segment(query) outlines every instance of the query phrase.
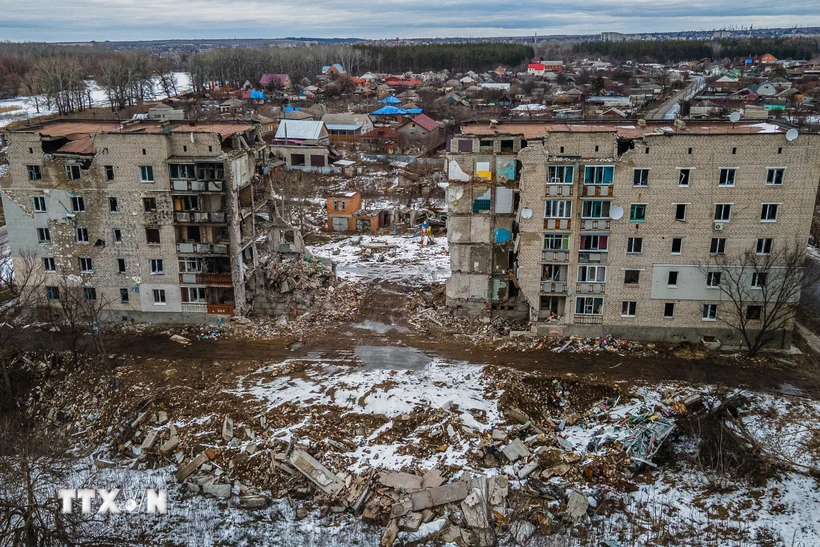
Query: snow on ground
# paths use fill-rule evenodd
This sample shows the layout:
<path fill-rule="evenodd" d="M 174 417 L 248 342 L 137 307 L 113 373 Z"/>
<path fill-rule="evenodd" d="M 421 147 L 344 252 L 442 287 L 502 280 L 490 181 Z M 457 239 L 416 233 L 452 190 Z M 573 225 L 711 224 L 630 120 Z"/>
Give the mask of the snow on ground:
<path fill-rule="evenodd" d="M 450 261 L 446 237 L 434 238 L 435 245 L 420 247 L 419 237 L 401 236 L 362 236 L 335 240 L 327 244 L 310 247 L 310 252 L 317 256 L 330 258 L 337 263 L 337 274 L 341 279 L 366 282 L 380 280 L 414 286 L 445 281 L 450 275 Z M 383 243 L 391 248 L 384 250 L 374 250 L 371 256 L 364 256 L 367 245 Z"/>
<path fill-rule="evenodd" d="M 0 129 L 14 122 L 42 115 L 52 114 L 57 111 L 47 108 L 43 96 L 39 100 L 39 112 L 32 97 L 23 96 L 10 99 L 0 100 Z M 109 106 L 108 98 L 103 88 L 99 87 L 94 80 L 88 80 L 87 83 L 93 105 L 98 106 Z M 174 77 L 176 78 L 178 95 L 189 92 L 192 88 L 190 77 L 186 72 L 174 72 Z M 166 98 L 158 78 L 154 78 L 154 95 L 157 100 Z M 14 108 L 7 112 L 6 108 Z"/>

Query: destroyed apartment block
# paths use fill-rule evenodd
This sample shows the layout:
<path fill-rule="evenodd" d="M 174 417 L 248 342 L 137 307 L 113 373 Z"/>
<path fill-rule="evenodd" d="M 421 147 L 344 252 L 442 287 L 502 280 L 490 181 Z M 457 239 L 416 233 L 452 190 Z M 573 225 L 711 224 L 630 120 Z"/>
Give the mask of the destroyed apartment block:
<path fill-rule="evenodd" d="M 533 333 L 555 336 L 603 337 L 610 334 L 617 339 L 697 343 L 715 339 L 729 346 L 741 346 L 741 336 L 719 320 L 736 312 L 707 277 L 709 264 L 750 251 L 762 256 L 772 254 L 772 244 L 808 240 L 812 220 L 813 200 L 820 177 L 820 135 L 797 133 L 772 123 L 662 123 L 639 120 L 633 125 L 604 121 L 589 123 L 476 122 L 467 124 L 449 142 L 446 156 L 448 227 L 452 271 L 446 287 L 447 305 L 458 314 L 528 318 Z M 777 346 L 790 347 L 790 327 L 775 335 Z M 756 314 L 767 304 L 752 296 L 743 300 Z M 774 274 L 768 284 L 778 283 Z"/>
<path fill-rule="evenodd" d="M 12 261 L 19 265 L 25 256 L 36 255 L 41 261 L 42 305 L 60 306 L 59 282 L 68 277 L 97 299 L 105 302 L 110 319 L 144 322 L 216 323 L 220 316 L 245 315 L 264 310 L 265 280 L 261 262 L 276 256 L 301 257 L 304 249 L 300 233 L 282 220 L 270 195 L 269 153 L 257 122 L 224 120 L 214 123 L 132 120 L 126 122 L 54 120 L 10 131 L 9 176 L 3 178 L 2 197 L 8 226 Z"/>

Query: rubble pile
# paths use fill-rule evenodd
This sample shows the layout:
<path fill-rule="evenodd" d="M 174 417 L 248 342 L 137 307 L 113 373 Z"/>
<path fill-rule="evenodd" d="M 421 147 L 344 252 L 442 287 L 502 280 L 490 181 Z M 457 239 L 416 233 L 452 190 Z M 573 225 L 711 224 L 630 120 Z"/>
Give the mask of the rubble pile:
<path fill-rule="evenodd" d="M 558 353 L 576 353 L 599 352 L 606 351 L 620 354 L 625 352 L 647 354 L 651 352 L 657 353 L 655 344 L 649 343 L 645 344 L 635 341 L 631 341 L 624 339 L 618 339 L 611 336 L 590 338 L 584 338 L 573 335 L 566 339 L 560 340 L 558 344 L 553 346 L 552 351 Z"/>

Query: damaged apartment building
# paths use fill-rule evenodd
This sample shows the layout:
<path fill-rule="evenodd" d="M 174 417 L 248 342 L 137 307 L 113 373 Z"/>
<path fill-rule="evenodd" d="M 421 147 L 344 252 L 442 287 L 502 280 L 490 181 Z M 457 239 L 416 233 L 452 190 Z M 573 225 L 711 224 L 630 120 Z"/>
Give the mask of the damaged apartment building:
<path fill-rule="evenodd" d="M 11 169 L 1 184 L 12 258 L 16 263 L 34 256 L 44 275 L 43 298 L 59 304 L 61 288 L 68 279 L 82 287 L 86 298 L 103 300 L 112 317 L 135 321 L 204 323 L 215 322 L 219 316 L 242 315 L 268 307 L 260 261 L 269 261 L 272 254 L 298 255 L 302 249 L 301 235 L 281 221 L 271 200 L 267 172 L 268 153 L 257 123 L 225 120 L 211 123 L 180 121 L 102 121 L 56 120 L 10 130 L 8 154 Z"/>
<path fill-rule="evenodd" d="M 529 320 L 536 332 L 553 335 L 612 336 L 635 339 L 698 342 L 704 337 L 735 346 L 741 337 L 718 319 L 732 311 L 726 296 L 717 287 L 721 277 L 707 268 L 719 255 L 740 256 L 749 249 L 764 255 L 808 239 L 820 171 L 820 135 L 790 133 L 775 124 L 714 122 L 676 125 L 640 121 L 630 123 L 471 123 L 449 142 L 446 166 L 449 183 L 447 193 L 452 276 L 447 283 L 447 303 L 456 313 L 510 316 Z M 782 344 L 790 343 L 790 335 L 783 333 Z"/>

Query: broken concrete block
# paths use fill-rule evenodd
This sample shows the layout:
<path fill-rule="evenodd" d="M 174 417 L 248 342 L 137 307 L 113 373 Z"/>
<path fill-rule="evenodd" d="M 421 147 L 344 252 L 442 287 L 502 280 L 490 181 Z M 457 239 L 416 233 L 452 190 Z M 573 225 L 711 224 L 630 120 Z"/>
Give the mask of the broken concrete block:
<path fill-rule="evenodd" d="M 434 468 L 424 473 L 426 474 L 422 477 L 421 488 L 432 488 L 441 486 L 445 481 L 444 477 L 441 474 L 440 469 Z"/>
<path fill-rule="evenodd" d="M 380 547 L 391 547 L 395 541 L 399 531 L 397 519 L 392 519 L 382 535 L 380 542 Z"/>
<path fill-rule="evenodd" d="M 335 474 L 311 456 L 305 451 L 296 449 L 290 457 L 289 462 L 292 466 L 303 474 L 325 493 L 330 494 L 334 494 L 343 488 L 343 483 Z"/>
<path fill-rule="evenodd" d="M 530 452 L 526 445 L 520 439 L 516 439 L 504 447 L 501 451 L 510 461 L 514 462 L 521 458 L 525 458 L 530 456 Z"/>
<path fill-rule="evenodd" d="M 179 446 L 180 440 L 178 436 L 172 436 L 169 440 L 164 443 L 160 448 L 160 452 L 165 455 L 166 455 L 174 450 Z"/>
<path fill-rule="evenodd" d="M 558 436 L 556 440 L 558 445 L 561 449 L 562 449 L 566 451 L 572 451 L 573 449 L 573 444 L 568 440 L 564 438 L 559 437 Z"/>
<path fill-rule="evenodd" d="M 491 519 L 491 514 L 488 500 L 480 494 L 479 490 L 473 490 L 461 503 L 462 514 L 466 523 L 470 528 L 472 540 L 472 545 L 479 547 L 494 547 L 497 543 L 495 533 L 495 528 Z"/>
<path fill-rule="evenodd" d="M 231 493 L 231 485 L 227 484 L 216 484 L 210 483 L 202 486 L 203 494 L 212 496 L 217 498 L 221 498 L 225 499 L 230 497 Z"/>
<path fill-rule="evenodd" d="M 413 500 L 408 497 L 401 499 L 392 505 L 391 510 L 391 517 L 394 518 L 402 516 L 410 512 L 413 508 Z"/>
<path fill-rule="evenodd" d="M 233 426 L 234 422 L 230 417 L 226 416 L 224 420 L 221 434 L 223 439 L 227 442 L 232 440 L 233 436 Z"/>
<path fill-rule="evenodd" d="M 256 444 L 255 443 L 251 443 L 246 446 L 245 452 L 246 451 L 248 455 L 251 455 L 257 452 L 258 448 Z"/>
<path fill-rule="evenodd" d="M 402 532 L 399 536 L 400 541 L 404 544 L 416 543 L 426 539 L 435 534 L 439 533 L 447 523 L 447 519 L 442 518 L 428 523 L 422 524 L 417 531 L 412 532 L 410 531 Z"/>
<path fill-rule="evenodd" d="M 132 429 L 137 427 L 145 418 L 148 414 L 148 410 L 138 415 L 136 419 L 131 423 L 131 427 Z"/>
<path fill-rule="evenodd" d="M 159 436 L 159 431 L 150 431 L 145 438 L 142 443 L 140 447 L 144 450 L 148 450 L 152 449 L 156 441 Z"/>
<path fill-rule="evenodd" d="M 402 516 L 411 511 L 421 511 L 425 509 L 463 500 L 469 493 L 469 487 L 467 482 L 463 481 L 453 483 L 435 488 L 430 488 L 412 493 L 407 497 L 392 505 L 391 516 L 396 517 Z"/>
<path fill-rule="evenodd" d="M 518 478 L 522 479 L 526 478 L 534 472 L 539 466 L 537 462 L 531 462 L 523 467 L 518 473 Z"/>
<path fill-rule="evenodd" d="M 462 530 L 459 526 L 451 525 L 446 528 L 440 537 L 443 542 L 447 544 L 451 543 L 455 543 L 461 540 L 462 536 Z"/>
<path fill-rule="evenodd" d="M 571 491 L 568 497 L 567 506 L 567 516 L 574 521 L 578 522 L 582 520 L 586 517 L 586 513 L 589 506 L 588 500 L 586 496 L 576 491 Z"/>
<path fill-rule="evenodd" d="M 456 434 L 455 430 L 451 424 L 448 424 L 446 429 L 448 435 L 451 439 L 456 436 L 454 435 Z"/>
<path fill-rule="evenodd" d="M 489 502 L 492 507 L 503 507 L 505 503 L 509 490 L 509 479 L 505 476 L 499 475 L 491 478 L 489 482 Z"/>
<path fill-rule="evenodd" d="M 264 508 L 268 506 L 268 500 L 265 496 L 257 495 L 247 495 L 245 496 L 240 496 L 239 501 L 239 507 L 246 509 L 255 509 Z"/>
<path fill-rule="evenodd" d="M 535 530 L 535 526 L 528 522 L 523 520 L 520 520 L 513 523 L 511 527 L 511 531 L 516 543 L 519 545 L 528 545 L 528 541 L 534 532 Z"/>
<path fill-rule="evenodd" d="M 382 485 L 393 488 L 404 492 L 420 490 L 422 487 L 422 477 L 413 474 L 401 472 L 383 472 L 379 474 L 378 480 Z"/>
<path fill-rule="evenodd" d="M 479 431 L 464 425 L 462 425 L 461 428 L 462 433 L 466 436 L 470 438 L 474 438 L 479 436 L 480 435 Z"/>
<path fill-rule="evenodd" d="M 168 420 L 168 413 L 165 411 L 160 410 L 157 414 L 158 425 L 164 425 Z"/>
<path fill-rule="evenodd" d="M 105 469 L 116 468 L 116 464 L 113 462 L 108 461 L 104 460 L 96 459 L 94 461 L 95 468 L 96 467 L 100 469 Z"/>
<path fill-rule="evenodd" d="M 507 436 L 506 432 L 499 429 L 494 429 L 492 433 L 492 437 L 493 441 L 499 442 L 504 441 L 506 440 Z"/>
<path fill-rule="evenodd" d="M 176 334 L 172 336 L 169 339 L 177 343 L 179 343 L 183 345 L 187 345 L 192 344 L 190 340 L 182 336 Z"/>
<path fill-rule="evenodd" d="M 416 512 L 411 512 L 399 519 L 398 524 L 400 530 L 411 532 L 414 532 L 418 530 L 422 523 L 422 513 Z"/>
<path fill-rule="evenodd" d="M 255 435 L 252 429 L 246 427 L 245 429 L 244 427 L 244 432 L 247 439 L 248 440 L 253 440 L 255 439 Z"/>
<path fill-rule="evenodd" d="M 190 475 L 200 467 L 204 463 L 209 460 L 204 453 L 200 453 L 191 461 L 187 464 L 181 468 L 175 473 L 175 477 L 178 481 L 182 481 Z"/>
<path fill-rule="evenodd" d="M 511 408 L 504 411 L 507 417 L 521 424 L 526 424 L 530 422 L 530 418 L 524 413 L 519 410 L 514 408 Z"/>

